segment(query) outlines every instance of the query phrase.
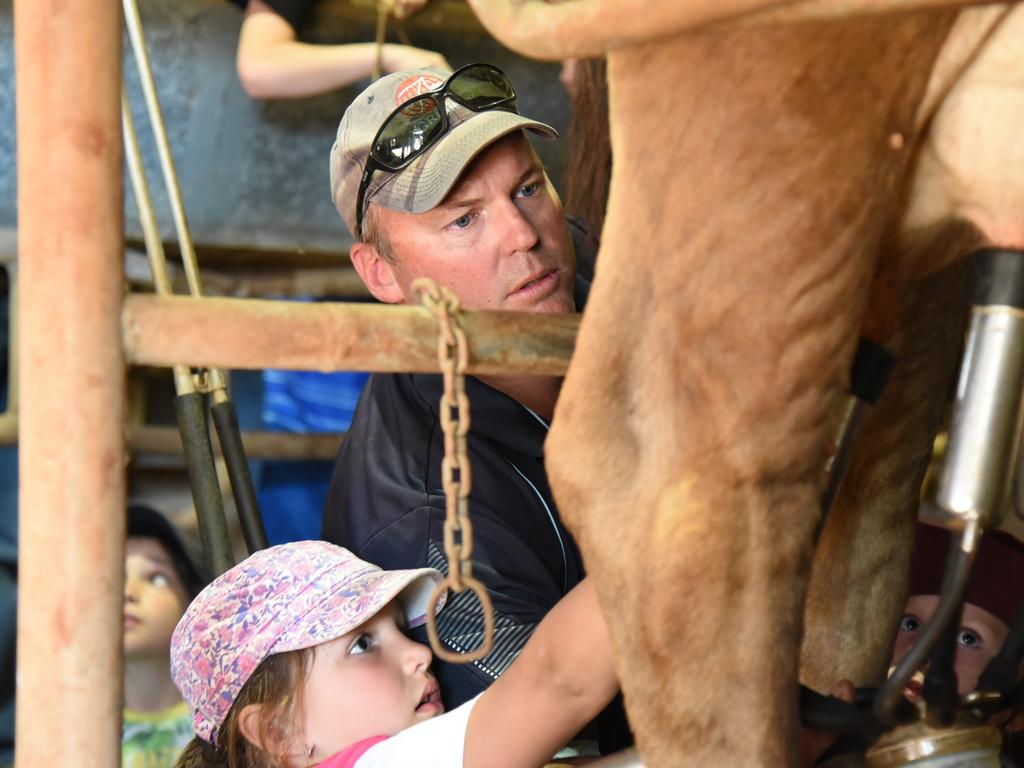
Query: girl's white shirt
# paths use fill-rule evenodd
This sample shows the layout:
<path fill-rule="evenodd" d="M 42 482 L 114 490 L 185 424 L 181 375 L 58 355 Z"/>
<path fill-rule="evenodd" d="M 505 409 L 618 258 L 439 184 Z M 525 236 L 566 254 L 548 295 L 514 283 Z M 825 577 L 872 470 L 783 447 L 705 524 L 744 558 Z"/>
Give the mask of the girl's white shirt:
<path fill-rule="evenodd" d="M 466 732 L 470 713 L 480 695 L 451 711 L 427 721 L 421 722 L 373 746 L 356 761 L 355 768 L 395 768 L 400 765 L 421 768 L 462 768 Z"/>

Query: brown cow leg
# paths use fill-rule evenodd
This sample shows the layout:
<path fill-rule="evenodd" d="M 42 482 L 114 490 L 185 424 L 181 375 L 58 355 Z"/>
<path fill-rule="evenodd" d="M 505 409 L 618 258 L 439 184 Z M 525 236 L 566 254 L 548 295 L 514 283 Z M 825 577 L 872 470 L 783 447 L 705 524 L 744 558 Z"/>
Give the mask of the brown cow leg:
<path fill-rule="evenodd" d="M 578 539 L 608 616 L 630 718 L 648 766 L 782 766 L 795 762 L 798 651 L 830 412 L 845 384 L 877 251 L 906 165 L 906 153 L 887 139 L 894 130 L 912 137 L 914 110 L 947 20 L 911 18 L 796 29 L 709 32 L 608 55 L 615 168 L 597 277 L 547 447 L 549 469 L 560 509 Z M 852 67 L 859 73 L 853 80 L 834 77 Z M 658 155 L 671 144 L 672 162 Z M 707 83 L 729 83 L 726 93 Z"/>
<path fill-rule="evenodd" d="M 855 456 L 815 552 L 805 611 L 805 633 L 801 650 L 800 681 L 826 694 L 840 678 L 849 679 L 859 686 L 880 684 L 889 665 L 892 642 L 905 601 L 906 572 L 921 483 L 930 458 L 933 438 L 941 423 L 945 403 L 958 365 L 967 307 L 968 262 L 964 261 L 911 285 L 897 335 L 891 344 L 899 359 L 883 398 L 870 412 Z M 963 254 L 974 245 L 973 233 L 943 241 L 940 247 L 955 247 Z"/>
<path fill-rule="evenodd" d="M 738 318 L 702 316 L 690 300 L 680 305 L 616 268 L 616 241 L 602 251 L 600 267 L 618 289 L 643 297 L 633 315 L 587 316 L 548 444 L 548 462 L 560 509 L 578 539 L 610 623 L 629 715 L 648 768 L 725 765 L 791 765 L 796 741 L 795 701 L 804 583 L 809 569 L 829 412 L 849 360 L 860 323 L 836 318 L 830 309 L 840 298 L 803 305 L 791 295 L 796 311 L 785 317 L 767 311 L 762 303 L 790 287 L 779 280 L 742 302 L 754 317 L 767 318 L 752 329 Z M 806 280 L 824 282 L 854 304 L 857 279 L 834 284 L 821 275 Z M 715 282 L 707 286 L 708 295 L 725 298 L 731 286 Z M 714 325 L 716 346 L 701 346 L 701 336 L 709 323 Z M 732 261 L 722 275 L 734 275 L 740 264 Z M 667 318 L 670 304 L 682 317 Z M 608 299 L 595 284 L 595 299 Z M 699 258 L 687 265 L 699 271 Z"/>

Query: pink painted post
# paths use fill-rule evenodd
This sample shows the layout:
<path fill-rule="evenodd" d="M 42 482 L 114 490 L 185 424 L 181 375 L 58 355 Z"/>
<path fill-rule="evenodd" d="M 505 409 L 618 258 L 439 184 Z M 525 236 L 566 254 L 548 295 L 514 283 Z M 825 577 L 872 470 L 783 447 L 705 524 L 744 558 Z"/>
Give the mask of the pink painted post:
<path fill-rule="evenodd" d="M 64 765 L 103 768 L 120 764 L 121 654 L 125 488 L 123 423 L 124 373 L 119 326 L 122 284 L 122 152 L 120 114 L 121 9 L 112 0 L 14 0 L 17 111 L 20 387 L 20 516 L 16 759 L 18 766 Z"/>

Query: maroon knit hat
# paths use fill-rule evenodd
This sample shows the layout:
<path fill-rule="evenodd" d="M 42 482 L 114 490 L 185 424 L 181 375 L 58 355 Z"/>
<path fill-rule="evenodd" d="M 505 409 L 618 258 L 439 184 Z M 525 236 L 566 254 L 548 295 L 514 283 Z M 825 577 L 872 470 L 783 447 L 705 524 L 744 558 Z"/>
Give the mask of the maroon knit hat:
<path fill-rule="evenodd" d="M 1024 544 L 1005 531 L 989 531 L 982 536 L 973 571 L 964 599 L 996 616 L 1008 626 L 1012 625 L 1018 605 L 1024 596 Z M 918 522 L 916 529 L 910 576 L 910 595 L 939 594 L 946 561 L 952 539 L 948 530 Z"/>

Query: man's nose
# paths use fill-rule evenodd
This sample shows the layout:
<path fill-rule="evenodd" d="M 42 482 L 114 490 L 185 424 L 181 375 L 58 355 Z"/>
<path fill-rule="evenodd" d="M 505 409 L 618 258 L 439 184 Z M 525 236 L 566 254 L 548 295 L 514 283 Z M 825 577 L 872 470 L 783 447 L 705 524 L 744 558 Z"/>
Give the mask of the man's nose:
<path fill-rule="evenodd" d="M 500 210 L 501 241 L 506 245 L 506 250 L 511 253 L 517 252 L 530 251 L 537 245 L 539 238 L 538 230 L 526 212 L 522 209 L 512 200 L 507 200 Z"/>

